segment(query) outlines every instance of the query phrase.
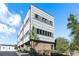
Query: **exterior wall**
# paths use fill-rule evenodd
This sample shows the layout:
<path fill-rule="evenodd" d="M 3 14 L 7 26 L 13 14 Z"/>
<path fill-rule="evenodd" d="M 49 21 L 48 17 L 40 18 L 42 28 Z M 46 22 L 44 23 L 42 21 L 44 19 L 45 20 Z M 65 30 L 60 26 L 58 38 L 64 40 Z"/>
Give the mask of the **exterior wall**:
<path fill-rule="evenodd" d="M 29 10 L 25 18 L 24 22 L 21 27 L 20 30 L 20 32 L 18 34 L 18 46 L 22 45 L 30 40 L 29 37 L 30 25 L 30 18 L 29 20 L 30 16 L 30 10 Z M 27 34 L 27 32 L 28 32 L 28 33 Z"/>
<path fill-rule="evenodd" d="M 30 34 L 29 36 L 30 28 L 30 21 L 29 19 L 24 28 L 24 33 L 25 37 L 24 35 L 24 41 L 23 39 L 24 43 L 25 43 L 29 41 L 30 39 L 29 38 Z M 26 35 L 26 33 L 27 33 L 27 34 Z"/>
<path fill-rule="evenodd" d="M 54 22 L 54 18 L 50 15 L 49 15 L 41 10 L 33 6 L 31 6 L 31 30 L 33 25 L 35 28 L 43 29 L 42 30 L 48 31 L 52 33 L 54 30 L 54 24 L 50 26 L 50 25 L 47 24 L 42 22 L 35 19 L 35 14 L 36 14 L 47 19 L 47 20 L 52 21 L 52 24 Z M 53 37 L 44 36 L 42 35 L 38 35 L 39 39 L 40 40 L 52 42 L 54 42 L 54 41 Z"/>
<path fill-rule="evenodd" d="M 53 21 L 51 22 L 54 23 L 54 18 L 50 15 L 39 9 L 31 5 L 31 7 L 27 14 L 23 24 L 22 25 L 20 29 L 20 32 L 18 34 L 18 46 L 20 46 L 20 50 L 24 50 L 22 49 L 27 50 L 25 49 L 29 50 L 31 48 L 23 44 L 26 43 L 29 41 L 30 41 L 29 35 L 30 37 L 29 33 L 27 35 L 27 32 L 30 32 L 31 29 L 32 31 L 32 26 L 35 26 L 33 27 L 38 28 L 52 33 L 54 30 L 54 24 L 50 25 L 47 24 L 39 21 L 34 18 L 35 16 L 35 14 L 40 15 L 40 16 L 45 18 L 49 21 Z M 41 51 L 42 55 L 45 51 L 45 50 L 49 50 L 49 56 L 51 51 L 51 45 L 53 44 L 44 43 L 40 42 L 37 46 L 35 46 L 36 51 L 39 52 Z M 54 41 L 53 37 L 50 37 L 42 35 L 37 34 L 37 35 L 39 39 L 39 40 L 43 41 L 54 42 Z M 21 46 L 22 44 L 23 46 L 24 47 Z M 31 12 L 30 13 L 30 11 L 31 11 Z M 30 17 L 31 17 L 31 18 L 30 19 Z M 30 46 L 31 46 L 31 45 L 30 44 Z"/>
<path fill-rule="evenodd" d="M 43 55 L 44 53 L 48 55 L 51 55 L 51 52 L 54 48 L 54 44 L 47 43 L 41 42 L 34 42 L 33 40 L 32 44 L 32 48 L 33 48 L 37 51 L 35 52 L 39 52 L 38 53 Z M 53 48 L 52 46 L 53 44 Z"/>
<path fill-rule="evenodd" d="M 0 51 L 15 51 L 14 46 L 0 46 Z"/>

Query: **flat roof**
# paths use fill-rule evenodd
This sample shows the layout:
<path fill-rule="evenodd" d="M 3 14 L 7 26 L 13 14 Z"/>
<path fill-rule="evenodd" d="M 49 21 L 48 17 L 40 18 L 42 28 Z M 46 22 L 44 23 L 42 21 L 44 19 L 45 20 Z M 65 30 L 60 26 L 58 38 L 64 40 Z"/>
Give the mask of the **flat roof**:
<path fill-rule="evenodd" d="M 0 46 L 13 46 L 15 45 L 5 44 L 0 44 Z"/>
<path fill-rule="evenodd" d="M 35 4 L 31 4 L 30 7 L 32 6 L 39 9 L 40 10 L 49 15 L 53 17 L 53 18 L 55 17 L 51 14 L 40 7 L 36 6 Z"/>

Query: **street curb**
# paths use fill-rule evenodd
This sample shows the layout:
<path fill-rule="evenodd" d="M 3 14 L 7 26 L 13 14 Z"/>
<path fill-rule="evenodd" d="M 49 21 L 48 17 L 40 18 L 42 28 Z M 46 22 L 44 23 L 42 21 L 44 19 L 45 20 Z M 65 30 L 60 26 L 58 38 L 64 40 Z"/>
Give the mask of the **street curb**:
<path fill-rule="evenodd" d="M 18 56 L 21 56 L 19 52 L 16 52 Z"/>

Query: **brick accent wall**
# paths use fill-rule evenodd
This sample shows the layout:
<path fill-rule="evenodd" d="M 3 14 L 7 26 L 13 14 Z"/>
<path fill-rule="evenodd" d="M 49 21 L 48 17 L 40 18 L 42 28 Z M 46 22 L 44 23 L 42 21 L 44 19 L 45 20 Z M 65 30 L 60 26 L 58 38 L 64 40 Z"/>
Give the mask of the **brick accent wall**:
<path fill-rule="evenodd" d="M 41 42 L 33 42 L 32 40 L 32 49 L 33 47 L 36 51 L 37 52 L 43 55 L 43 54 L 47 55 L 51 55 L 51 52 L 54 48 L 54 44 L 47 43 Z M 52 45 L 53 45 L 53 46 L 52 47 Z"/>

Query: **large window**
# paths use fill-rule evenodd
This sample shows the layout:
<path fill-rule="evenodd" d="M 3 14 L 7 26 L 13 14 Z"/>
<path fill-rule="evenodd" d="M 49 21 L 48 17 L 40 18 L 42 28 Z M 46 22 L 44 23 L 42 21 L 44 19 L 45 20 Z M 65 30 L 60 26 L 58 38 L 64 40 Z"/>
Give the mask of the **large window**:
<path fill-rule="evenodd" d="M 50 24 L 53 25 L 52 21 L 50 21 Z"/>
<path fill-rule="evenodd" d="M 43 35 L 46 36 L 53 37 L 52 33 L 44 30 L 38 29 L 37 30 L 37 34 Z"/>
<path fill-rule="evenodd" d="M 53 21 L 50 21 L 47 19 L 36 14 L 35 15 L 35 19 L 39 20 L 40 21 L 49 25 L 53 25 L 52 22 Z"/>
<path fill-rule="evenodd" d="M 45 35 L 45 31 L 43 29 L 43 35 Z"/>
<path fill-rule="evenodd" d="M 39 15 L 35 14 L 35 18 L 38 18 L 38 16 Z"/>
<path fill-rule="evenodd" d="M 37 29 L 37 34 L 39 34 L 39 29 Z"/>

